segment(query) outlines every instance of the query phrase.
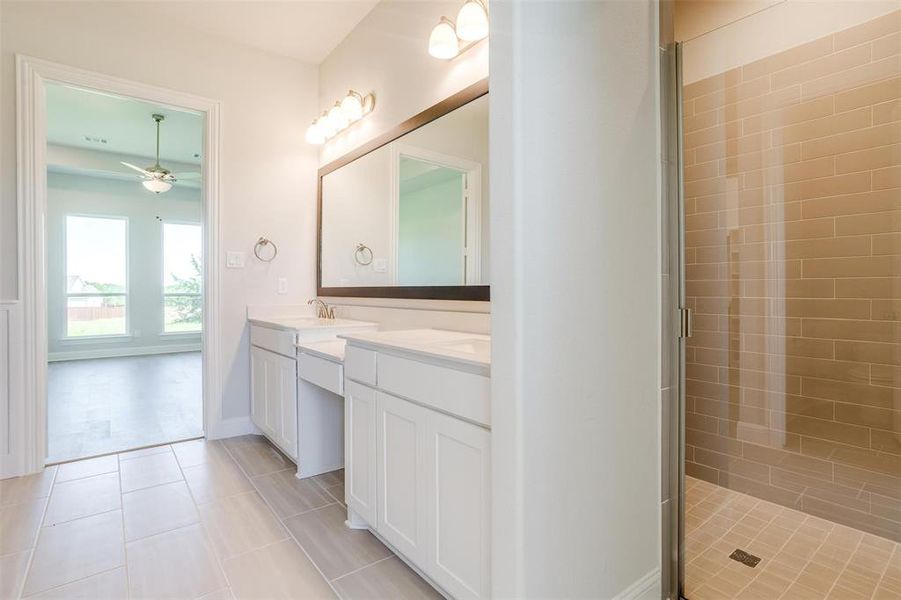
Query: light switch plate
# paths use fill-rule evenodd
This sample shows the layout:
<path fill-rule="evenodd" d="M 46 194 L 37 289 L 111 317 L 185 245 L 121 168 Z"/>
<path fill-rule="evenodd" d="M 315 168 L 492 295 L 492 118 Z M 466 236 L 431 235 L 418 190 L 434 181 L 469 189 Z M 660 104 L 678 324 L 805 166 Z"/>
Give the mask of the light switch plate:
<path fill-rule="evenodd" d="M 226 268 L 243 268 L 245 265 L 245 253 L 238 251 L 228 251 L 226 258 Z"/>
<path fill-rule="evenodd" d="M 277 293 L 282 295 L 287 294 L 287 278 L 283 277 L 279 277 L 277 285 Z"/>
<path fill-rule="evenodd" d="M 373 261 L 373 271 L 378 272 L 387 272 L 387 259 L 382 258 L 378 258 Z"/>

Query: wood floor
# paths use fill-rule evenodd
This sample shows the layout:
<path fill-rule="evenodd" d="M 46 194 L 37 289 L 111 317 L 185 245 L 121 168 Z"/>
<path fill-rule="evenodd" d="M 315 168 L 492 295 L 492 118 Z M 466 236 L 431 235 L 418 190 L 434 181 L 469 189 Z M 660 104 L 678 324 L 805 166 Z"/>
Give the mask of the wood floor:
<path fill-rule="evenodd" d="M 202 436 L 203 426 L 201 352 L 53 362 L 48 365 L 48 462 L 59 462 Z"/>
<path fill-rule="evenodd" d="M 0 481 L 0 598 L 145 598 L 264 599 L 299 598 L 393 599 L 440 598 L 438 594 L 369 532 L 346 528 L 342 470 L 298 481 L 294 464 L 259 435 L 216 441 L 197 440 L 48 467 L 42 474 Z"/>

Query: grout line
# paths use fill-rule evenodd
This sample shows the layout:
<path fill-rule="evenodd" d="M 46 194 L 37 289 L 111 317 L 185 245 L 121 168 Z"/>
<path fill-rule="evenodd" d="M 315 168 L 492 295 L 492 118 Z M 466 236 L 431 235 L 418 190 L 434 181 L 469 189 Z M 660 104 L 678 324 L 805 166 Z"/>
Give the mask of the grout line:
<path fill-rule="evenodd" d="M 397 557 L 392 551 L 391 555 L 375 561 L 369 564 L 363 566 L 337 577 L 332 580 L 332 582 L 336 582 L 347 577 L 371 567 L 382 562 L 390 560 Z"/>
<path fill-rule="evenodd" d="M 124 571 L 126 582 L 126 598 L 130 597 L 131 593 L 131 586 L 130 575 L 128 567 L 128 546 L 125 529 L 124 511 L 124 493 L 122 489 L 121 457 L 117 453 L 117 471 L 119 486 L 119 497 L 121 513 L 122 534 Z"/>
<path fill-rule="evenodd" d="M 41 534 L 44 528 L 44 523 L 52 494 L 56 483 L 56 479 L 59 469 L 53 466 L 54 470 L 48 492 L 38 528 L 33 541 L 23 577 L 16 593 L 16 598 L 21 598 L 24 593 L 25 586 L 28 580 L 30 574 L 37 548 L 41 538 Z"/>
<path fill-rule="evenodd" d="M 62 584 L 56 585 L 50 588 L 36 592 L 24 598 L 32 598 L 38 595 L 43 595 L 66 586 L 81 582 L 91 578 L 106 574 L 124 568 L 123 566 L 118 566 L 109 568 L 99 572 L 84 576 Z"/>
<path fill-rule="evenodd" d="M 294 535 L 290 528 L 286 527 L 283 520 L 278 517 L 269 501 L 261 494 L 257 486 L 238 461 L 234 457 L 231 450 L 227 445 L 223 443 L 223 447 L 228 455 L 229 455 L 257 493 L 265 504 L 276 521 L 280 523 L 286 530 L 289 535 L 288 539 L 292 539 L 296 545 L 306 557 L 322 578 L 339 599 L 341 596 L 331 582 L 325 575 L 307 551 Z M 227 582 L 228 577 L 225 575 Z M 265 441 L 268 445 L 268 440 Z"/>
<path fill-rule="evenodd" d="M 872 594 L 871 595 L 871 599 L 876 599 L 876 594 L 880 587 L 882 582 L 885 578 L 888 571 L 892 564 L 892 560 L 896 554 L 898 554 L 901 550 L 899 550 L 899 546 L 896 544 L 889 556 L 885 566 L 876 585 Z"/>
<path fill-rule="evenodd" d="M 836 586 L 842 575 L 845 571 L 852 560 L 860 548 L 862 544 L 865 534 L 863 531 L 860 539 L 856 545 L 854 550 L 849 557 L 845 562 L 838 574 L 835 580 L 830 587 L 825 596 L 828 597 Z M 878 581 L 877 586 L 878 588 Z M 875 587 L 874 590 L 875 593 Z"/>

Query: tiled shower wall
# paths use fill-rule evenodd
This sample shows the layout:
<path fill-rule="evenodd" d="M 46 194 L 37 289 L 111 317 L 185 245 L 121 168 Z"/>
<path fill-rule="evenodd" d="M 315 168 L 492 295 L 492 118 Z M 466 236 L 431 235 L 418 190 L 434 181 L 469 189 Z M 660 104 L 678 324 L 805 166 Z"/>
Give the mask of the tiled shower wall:
<path fill-rule="evenodd" d="M 686 474 L 896 540 L 901 540 L 901 15 L 900 11 L 684 87 L 684 112 L 686 289 L 688 305 L 695 310 L 694 335 L 688 342 L 686 396 Z"/>

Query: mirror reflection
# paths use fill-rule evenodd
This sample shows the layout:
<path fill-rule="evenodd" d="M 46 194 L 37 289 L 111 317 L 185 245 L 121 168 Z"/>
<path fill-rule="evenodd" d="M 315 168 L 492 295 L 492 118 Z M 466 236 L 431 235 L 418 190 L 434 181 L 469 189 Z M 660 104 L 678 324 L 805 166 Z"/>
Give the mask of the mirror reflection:
<path fill-rule="evenodd" d="M 323 176 L 321 192 L 321 287 L 459 286 L 488 284 L 488 98 L 486 94 L 407 134 Z"/>

